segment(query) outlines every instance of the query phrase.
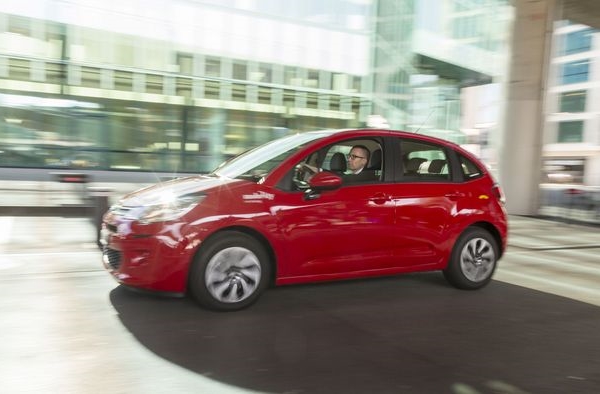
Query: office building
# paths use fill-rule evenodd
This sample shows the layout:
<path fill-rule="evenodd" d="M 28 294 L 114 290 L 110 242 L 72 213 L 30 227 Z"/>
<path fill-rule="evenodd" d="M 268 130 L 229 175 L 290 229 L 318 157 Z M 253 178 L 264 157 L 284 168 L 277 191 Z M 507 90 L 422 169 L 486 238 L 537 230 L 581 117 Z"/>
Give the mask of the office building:
<path fill-rule="evenodd" d="M 596 30 L 584 25 L 562 21 L 557 23 L 554 32 L 552 61 L 549 69 L 546 124 L 544 136 L 544 175 L 543 182 L 558 183 L 572 183 L 588 185 L 600 185 L 600 104 L 600 88 L 598 84 L 600 77 L 600 33 Z"/>
<path fill-rule="evenodd" d="M 323 128 L 340 128 L 370 125 L 415 130 L 462 142 L 460 92 L 463 87 L 494 82 L 504 73 L 506 41 L 511 9 L 506 0 L 308 0 L 285 2 L 274 0 L 125 0 L 118 3 L 94 0 L 30 0 L 26 2 L 5 0 L 0 7 L 0 167 L 75 168 L 182 173 L 209 171 L 222 161 L 249 148 L 285 134 Z"/>

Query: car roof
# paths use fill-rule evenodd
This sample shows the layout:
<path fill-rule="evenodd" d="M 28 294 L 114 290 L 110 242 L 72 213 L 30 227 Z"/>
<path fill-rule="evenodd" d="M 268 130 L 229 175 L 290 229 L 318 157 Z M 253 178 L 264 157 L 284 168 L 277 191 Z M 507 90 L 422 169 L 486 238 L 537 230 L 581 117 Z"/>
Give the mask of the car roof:
<path fill-rule="evenodd" d="M 425 141 L 449 145 L 455 148 L 460 148 L 459 145 L 452 141 L 417 133 L 418 132 L 410 132 L 401 130 L 389 129 L 367 128 L 347 128 L 345 129 L 336 129 L 322 130 L 308 131 L 308 133 L 328 133 L 331 135 L 348 135 L 348 137 L 373 136 L 392 136 L 399 137 L 416 138 Z"/>

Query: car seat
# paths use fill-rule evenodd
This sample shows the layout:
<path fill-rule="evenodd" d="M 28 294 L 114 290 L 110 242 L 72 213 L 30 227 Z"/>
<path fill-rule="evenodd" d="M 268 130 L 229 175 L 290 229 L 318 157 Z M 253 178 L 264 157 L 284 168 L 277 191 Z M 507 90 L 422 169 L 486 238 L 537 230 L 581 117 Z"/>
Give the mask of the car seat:
<path fill-rule="evenodd" d="M 406 162 L 405 173 L 407 175 L 415 175 L 417 174 L 421 164 L 426 161 L 426 159 L 418 157 L 414 157 L 410 159 L 409 159 L 407 163 Z"/>
<path fill-rule="evenodd" d="M 370 162 L 367 168 L 369 170 L 381 170 L 382 160 L 382 153 L 381 149 L 377 149 L 373 151 L 371 155 Z"/>
<path fill-rule="evenodd" d="M 428 173 L 435 174 L 440 174 L 443 168 L 446 163 L 446 161 L 442 159 L 435 159 L 430 162 L 428 169 Z"/>
<path fill-rule="evenodd" d="M 337 152 L 332 155 L 330 162 L 330 171 L 334 172 L 338 174 L 342 174 L 346 171 L 347 167 L 347 163 L 346 158 L 344 154 L 340 152 Z"/>

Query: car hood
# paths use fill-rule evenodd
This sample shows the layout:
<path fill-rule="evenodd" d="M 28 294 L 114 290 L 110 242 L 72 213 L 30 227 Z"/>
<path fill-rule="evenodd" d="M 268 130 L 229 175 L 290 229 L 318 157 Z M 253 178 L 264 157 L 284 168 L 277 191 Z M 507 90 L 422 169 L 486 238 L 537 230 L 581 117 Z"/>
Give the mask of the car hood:
<path fill-rule="evenodd" d="M 160 183 L 137 190 L 126 195 L 120 199 L 118 204 L 124 207 L 135 207 L 156 204 L 164 201 L 166 195 L 179 196 L 207 192 L 211 189 L 222 186 L 240 182 L 239 180 L 222 177 L 200 175 L 191 177 L 180 178 Z"/>

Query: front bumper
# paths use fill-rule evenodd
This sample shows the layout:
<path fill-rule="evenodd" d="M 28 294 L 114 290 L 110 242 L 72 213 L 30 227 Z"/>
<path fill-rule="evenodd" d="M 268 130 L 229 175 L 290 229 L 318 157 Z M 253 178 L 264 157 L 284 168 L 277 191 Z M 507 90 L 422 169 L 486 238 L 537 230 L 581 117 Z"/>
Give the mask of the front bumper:
<path fill-rule="evenodd" d="M 104 266 L 117 282 L 127 286 L 146 290 L 180 294 L 185 293 L 189 268 L 194 252 L 189 246 L 187 239 L 179 234 L 171 234 L 163 228 L 158 231 L 149 231 L 142 234 L 129 231 L 117 231 L 117 226 L 104 223 L 101 231 L 102 261 Z M 122 224 L 118 227 L 123 228 Z"/>

